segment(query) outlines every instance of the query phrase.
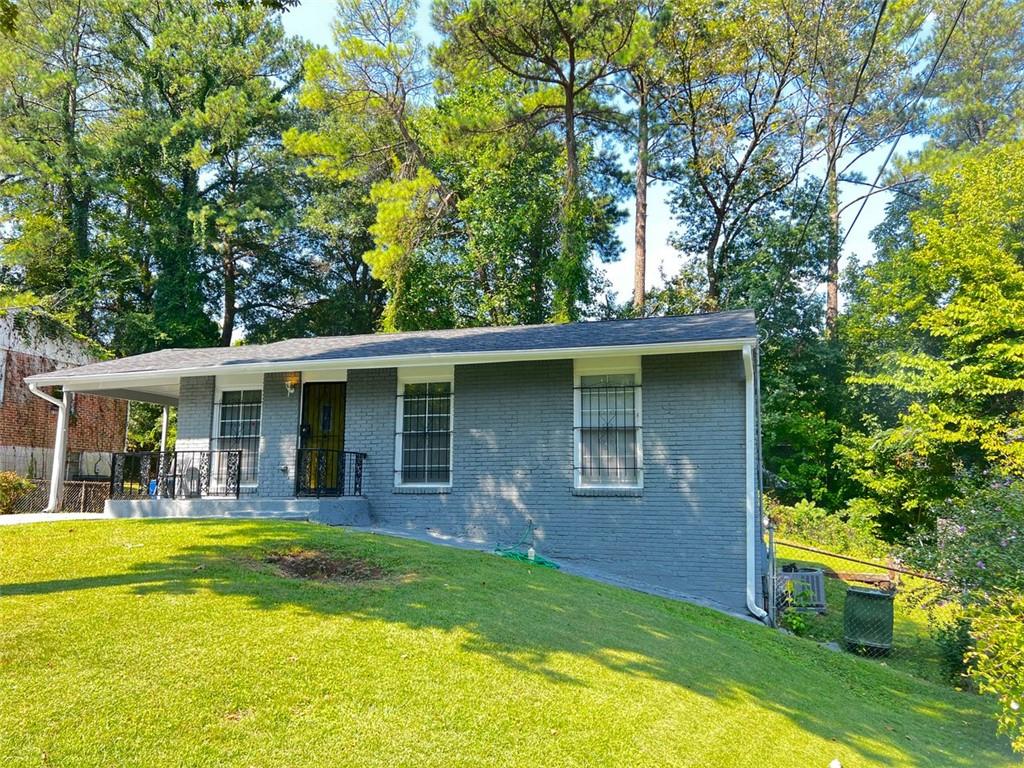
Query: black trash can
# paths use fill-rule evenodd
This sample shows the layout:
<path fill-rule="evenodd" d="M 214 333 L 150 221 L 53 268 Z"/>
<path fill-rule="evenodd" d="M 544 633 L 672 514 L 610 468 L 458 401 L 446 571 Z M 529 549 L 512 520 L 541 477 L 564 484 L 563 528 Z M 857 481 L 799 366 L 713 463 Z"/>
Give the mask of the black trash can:
<path fill-rule="evenodd" d="M 885 655 L 892 649 L 893 641 L 894 607 L 894 593 L 867 588 L 851 587 L 847 590 L 844 609 L 844 639 L 847 649 L 875 655 Z"/>

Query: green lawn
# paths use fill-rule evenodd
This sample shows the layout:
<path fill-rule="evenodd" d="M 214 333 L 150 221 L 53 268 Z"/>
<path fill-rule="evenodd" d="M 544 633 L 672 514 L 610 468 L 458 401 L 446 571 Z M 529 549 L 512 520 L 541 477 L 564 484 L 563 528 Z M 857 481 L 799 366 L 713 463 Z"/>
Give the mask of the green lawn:
<path fill-rule="evenodd" d="M 0 765 L 81 766 L 472 766 L 826 766 L 837 756 L 844 766 L 997 766 L 1016 764 L 995 732 L 987 701 L 713 611 L 623 590 L 484 554 L 297 523 L 136 521 L 74 522 L 0 527 Z M 384 581 L 356 586 L 285 579 L 261 561 L 266 554 L 299 547 L 368 558 L 391 572 Z"/>

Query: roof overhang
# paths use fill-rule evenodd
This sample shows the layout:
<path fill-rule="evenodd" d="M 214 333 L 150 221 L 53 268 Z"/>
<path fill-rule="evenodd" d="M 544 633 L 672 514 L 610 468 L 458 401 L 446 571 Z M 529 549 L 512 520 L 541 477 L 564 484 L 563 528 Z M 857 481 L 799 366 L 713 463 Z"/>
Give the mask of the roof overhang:
<path fill-rule="evenodd" d="M 120 372 L 89 376 L 62 375 L 59 370 L 33 376 L 29 380 L 38 386 L 60 385 L 70 391 L 120 398 L 172 404 L 177 400 L 178 381 L 183 377 L 334 370 L 347 370 L 435 365 L 472 365 L 494 363 L 585 358 L 624 355 L 655 355 L 731 351 L 741 351 L 746 345 L 757 345 L 756 337 L 713 340 L 700 340 L 653 344 L 607 345 L 588 347 L 550 348 L 520 350 L 429 353 L 386 356 L 319 359 L 297 359 Z"/>

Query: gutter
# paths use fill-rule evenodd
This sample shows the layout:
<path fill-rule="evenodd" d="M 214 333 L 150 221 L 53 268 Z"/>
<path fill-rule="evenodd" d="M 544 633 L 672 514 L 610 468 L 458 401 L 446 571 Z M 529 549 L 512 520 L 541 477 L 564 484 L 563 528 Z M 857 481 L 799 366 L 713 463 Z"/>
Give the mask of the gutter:
<path fill-rule="evenodd" d="M 57 512 L 63 489 L 67 440 L 68 415 L 71 395 L 70 391 L 64 391 L 62 401 L 40 390 L 37 384 L 28 381 L 29 390 L 35 395 L 57 407 L 58 413 L 52 463 L 48 502 L 43 512 Z"/>
<path fill-rule="evenodd" d="M 756 407 L 755 376 L 752 344 L 745 344 L 742 350 L 745 374 L 745 474 L 746 496 L 746 605 L 749 612 L 763 622 L 768 623 L 768 614 L 759 605 L 757 599 L 757 547 L 758 541 L 757 518 L 759 506 L 758 499 L 758 476 L 756 436 Z"/>

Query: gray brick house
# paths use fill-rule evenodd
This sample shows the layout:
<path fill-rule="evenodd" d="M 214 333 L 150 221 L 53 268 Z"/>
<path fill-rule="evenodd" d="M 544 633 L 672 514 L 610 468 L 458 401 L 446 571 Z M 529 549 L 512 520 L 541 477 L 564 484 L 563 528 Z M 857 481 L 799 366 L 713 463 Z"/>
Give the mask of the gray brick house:
<path fill-rule="evenodd" d="M 751 311 L 676 317 L 305 339 L 230 348 L 171 349 L 34 376 L 35 387 L 61 385 L 65 390 L 177 407 L 177 438 L 174 451 L 115 455 L 108 513 L 117 516 L 290 516 L 480 544 L 513 543 L 532 522 L 537 550 L 555 560 L 641 588 L 700 599 L 762 617 L 765 549 L 761 529 L 756 325 Z"/>

